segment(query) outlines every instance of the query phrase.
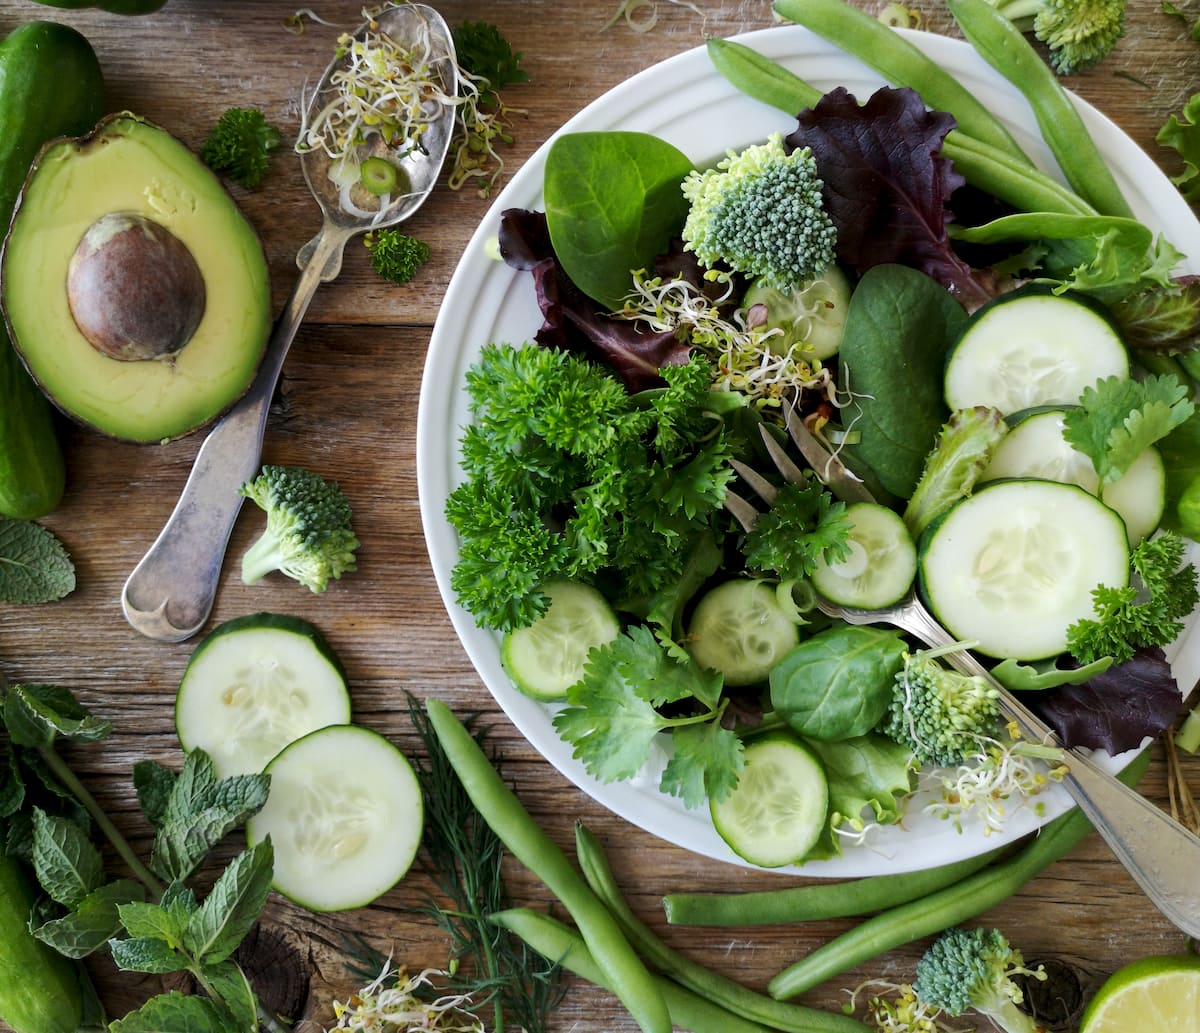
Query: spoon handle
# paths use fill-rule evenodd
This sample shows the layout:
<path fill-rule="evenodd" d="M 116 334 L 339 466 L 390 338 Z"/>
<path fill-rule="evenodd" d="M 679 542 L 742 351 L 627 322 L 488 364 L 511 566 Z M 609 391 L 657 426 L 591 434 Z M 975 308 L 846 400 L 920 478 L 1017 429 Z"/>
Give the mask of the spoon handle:
<path fill-rule="evenodd" d="M 1195 877 L 1200 864 L 1200 839 L 1155 804 L 1096 765 L 1088 755 L 1076 749 L 1064 749 L 1068 771 L 1062 784 L 1125 868 L 1163 915 L 1189 936 L 1200 937 L 1200 880 Z M 981 676 L 1000 691 L 998 701 L 1005 717 L 1016 722 L 1027 739 L 1058 745 L 1056 734 L 997 680 L 969 651 L 957 650 L 947 654 L 944 659 L 962 673 Z M 954 639 L 914 598 L 894 613 L 895 623 L 934 647 L 953 645 Z"/>
<path fill-rule="evenodd" d="M 319 283 L 334 279 L 341 269 L 342 250 L 351 232 L 326 220 L 319 234 L 301 253 L 302 271 L 269 339 L 262 363 L 248 391 L 209 432 L 199 451 L 174 510 L 158 537 L 127 579 L 122 594 L 122 608 L 127 621 L 143 635 L 164 641 L 183 641 L 198 632 L 211 612 L 228 540 L 243 500 L 238 488 L 258 473 L 268 408 L 290 346 Z"/>

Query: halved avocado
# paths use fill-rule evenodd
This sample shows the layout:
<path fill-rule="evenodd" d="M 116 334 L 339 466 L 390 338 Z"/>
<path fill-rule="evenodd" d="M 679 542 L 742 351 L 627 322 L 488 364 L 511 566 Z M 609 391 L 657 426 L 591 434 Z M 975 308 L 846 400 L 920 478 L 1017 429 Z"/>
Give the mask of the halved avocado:
<path fill-rule="evenodd" d="M 166 130 L 125 111 L 105 118 L 87 136 L 50 141 L 35 160 L 19 197 L 0 256 L 3 313 L 15 348 L 42 391 L 68 416 L 109 436 L 135 442 L 163 442 L 191 433 L 221 414 L 247 390 L 262 358 L 271 327 L 271 302 L 267 263 L 257 234 L 214 174 Z"/>

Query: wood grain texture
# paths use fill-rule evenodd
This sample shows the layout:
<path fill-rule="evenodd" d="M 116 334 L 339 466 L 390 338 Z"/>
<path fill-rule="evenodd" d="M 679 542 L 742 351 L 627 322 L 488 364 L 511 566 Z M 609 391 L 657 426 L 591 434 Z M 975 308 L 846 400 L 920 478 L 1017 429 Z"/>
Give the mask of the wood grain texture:
<path fill-rule="evenodd" d="M 542 760 L 503 716 L 472 669 L 444 612 L 425 549 L 416 496 L 415 428 L 424 354 L 442 294 L 470 234 L 489 211 L 489 199 L 441 188 L 408 226 L 432 245 L 432 259 L 411 284 L 395 288 L 372 274 L 362 245 L 351 243 L 342 277 L 319 290 L 289 359 L 267 431 L 266 460 L 307 465 L 339 480 L 355 505 L 361 568 L 317 597 L 281 577 L 244 587 L 229 562 L 212 623 L 260 609 L 296 614 L 319 625 L 349 671 L 356 717 L 413 753 L 419 748 L 405 711 L 405 693 L 443 698 L 461 712 L 484 711 L 516 792 L 555 841 L 572 850 L 574 822 L 584 820 L 602 840 L 634 910 L 687 956 L 760 990 L 774 972 L 851 924 L 843 920 L 783 929 L 682 930 L 665 926 L 660 900 L 665 892 L 768 888 L 786 884 L 785 876 L 724 866 L 683 852 L 604 811 Z M 61 536 L 78 563 L 79 588 L 61 603 L 35 608 L 0 607 L 0 662 L 10 680 L 65 683 L 117 729 L 105 746 L 72 749 L 70 757 L 138 849 L 149 841 L 129 780 L 131 765 L 142 757 L 179 764 L 172 718 L 175 689 L 194 643 L 164 645 L 141 638 L 120 617 L 121 585 L 170 513 L 201 439 L 195 436 L 164 447 L 130 447 L 63 424 L 70 487 L 62 507 L 44 522 Z M 221 110 L 255 104 L 294 136 L 303 84 L 319 75 L 331 51 L 334 29 L 311 23 L 301 36 L 283 23 L 298 4 L 276 0 L 172 0 L 155 16 L 128 18 L 0 0 L 0 33 L 34 17 L 75 24 L 93 41 L 109 81 L 109 109 L 133 109 L 198 148 Z M 531 81 L 505 94 L 520 113 L 505 160 L 515 169 L 568 117 L 626 77 L 704 40 L 774 24 L 767 0 L 697 0 L 695 7 L 658 0 L 658 25 L 642 35 L 619 23 L 602 32 L 615 1 L 449 0 L 439 5 L 451 24 L 482 17 L 499 25 L 524 57 Z M 1126 960 L 1183 948 L 1184 938 L 1156 913 L 1094 835 L 1018 895 L 986 914 L 1033 958 L 1063 958 L 1082 976 L 1085 993 Z M 1127 36 L 1104 65 L 1067 82 L 1104 111 L 1172 173 L 1178 158 L 1154 144 L 1154 132 L 1197 86 L 1200 46 L 1152 0 L 1131 0 Z M 311 979 L 301 1033 L 331 1025 L 330 1001 L 356 986 L 339 962 L 341 934 L 354 931 L 413 968 L 444 963 L 444 940 L 409 911 L 431 887 L 416 873 L 368 910 L 319 917 L 272 897 L 264 925 L 283 935 Z M 278 156 L 266 188 L 233 193 L 260 234 L 270 263 L 277 312 L 295 280 L 295 251 L 318 230 L 318 218 L 294 156 Z M 610 995 L 574 981 L 553 1027 L 561 1031 L 633 1031 L 633 1023 Z M 908 979 L 924 944 L 917 941 L 812 992 L 806 1002 L 837 1009 L 848 987 L 869 976 Z M 99 958 L 91 966 L 114 1015 L 134 1006 L 157 984 L 118 974 Z M 509 872 L 513 898 L 536 908 L 553 906 L 538 881 L 513 864 Z M 359 21 L 358 2 L 326 0 L 313 5 L 322 18 L 348 28 Z M 229 551 L 234 558 L 259 534 L 259 519 L 248 509 L 238 522 Z M 1167 799 L 1165 761 L 1157 753 L 1143 789 L 1164 806 Z M 938 4 L 923 4 L 930 29 L 955 33 Z M 1185 772 L 1200 790 L 1200 758 L 1191 758 Z"/>

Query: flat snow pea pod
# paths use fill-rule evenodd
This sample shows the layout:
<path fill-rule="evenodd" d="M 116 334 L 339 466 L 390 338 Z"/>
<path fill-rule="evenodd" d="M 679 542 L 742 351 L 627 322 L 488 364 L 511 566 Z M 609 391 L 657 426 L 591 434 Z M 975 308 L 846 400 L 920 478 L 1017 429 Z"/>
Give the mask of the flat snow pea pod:
<path fill-rule="evenodd" d="M 1054 861 L 1061 859 L 1093 830 L 1090 821 L 1076 808 L 1048 823 L 1019 852 L 945 888 L 877 914 L 825 944 L 777 974 L 768 982 L 768 993 L 781 1000 L 795 996 L 885 952 L 962 923 L 1007 899 Z M 1136 785 L 1149 765 L 1149 750 L 1143 752 L 1118 777 L 1127 784 Z"/>
<path fill-rule="evenodd" d="M 982 57 L 1021 92 L 1032 109 L 1043 137 L 1071 186 L 1101 214 L 1133 217 L 1133 213 L 1071 99 L 1053 71 L 1018 28 L 986 0 L 948 0 L 949 9 L 967 39 Z"/>
<path fill-rule="evenodd" d="M 675 925 L 720 927 L 782 924 L 863 915 L 899 905 L 951 885 L 980 870 L 997 857 L 998 850 L 944 865 L 910 872 L 870 876 L 850 881 L 821 882 L 773 890 L 737 893 L 681 893 L 664 896 L 663 905 L 668 922 Z"/>
<path fill-rule="evenodd" d="M 1090 215 L 1096 210 L 1067 187 L 1020 159 L 955 129 L 949 133 L 943 143 L 942 153 L 970 183 L 1023 211 Z M 734 86 L 748 96 L 793 116 L 817 103 L 823 95 L 820 91 L 783 66 L 743 44 L 714 38 L 707 41 L 707 52 L 715 68 Z"/>
<path fill-rule="evenodd" d="M 613 915 L 636 950 L 665 975 L 727 1011 L 748 1020 L 789 1033 L 866 1033 L 866 1027 L 845 1015 L 797 1005 L 787 1005 L 763 996 L 736 982 L 691 961 L 660 940 L 632 911 L 623 897 L 599 842 L 583 825 L 576 827 L 577 854 L 580 865 L 588 884 Z"/>
<path fill-rule="evenodd" d="M 527 908 L 513 908 L 490 915 L 491 921 L 515 934 L 538 953 L 591 983 L 610 990 L 604 975 L 577 932 L 550 916 Z M 730 1013 L 666 978 L 655 978 L 675 1025 L 692 1033 L 773 1033 L 768 1028 Z"/>
<path fill-rule="evenodd" d="M 1030 168 L 1033 164 L 1000 120 L 963 85 L 916 46 L 877 18 L 841 0 L 776 0 L 774 10 L 782 17 L 800 24 L 868 65 L 895 86 L 911 88 L 920 94 L 928 107 L 952 115 L 962 133 L 991 145 Z"/>
<path fill-rule="evenodd" d="M 466 729 L 445 703 L 431 698 L 425 702 L 428 716 L 448 759 L 477 810 L 516 859 L 541 879 L 571 914 L 609 988 L 615 993 L 645 1033 L 670 1033 L 673 1023 L 656 981 L 628 943 L 615 919 L 586 883 L 564 853 L 534 821 Z"/>

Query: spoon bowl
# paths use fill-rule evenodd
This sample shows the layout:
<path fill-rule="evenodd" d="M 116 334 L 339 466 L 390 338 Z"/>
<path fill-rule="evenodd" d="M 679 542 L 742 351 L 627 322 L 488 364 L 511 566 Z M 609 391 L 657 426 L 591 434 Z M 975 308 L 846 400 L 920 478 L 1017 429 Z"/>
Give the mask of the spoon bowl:
<path fill-rule="evenodd" d="M 122 594 L 122 608 L 127 621 L 145 636 L 165 641 L 183 641 L 200 631 L 211 612 L 229 538 L 243 499 L 238 489 L 258 473 L 269 404 L 290 345 L 319 283 L 332 281 L 340 272 L 345 244 L 354 234 L 396 225 L 414 214 L 436 185 L 454 134 L 458 85 L 457 62 L 451 32 L 439 13 L 424 4 L 400 3 L 362 24 L 352 35 L 353 41 L 385 39 L 429 71 L 429 97 L 421 96 L 418 110 L 423 128 L 414 144 L 396 153 L 403 140 L 385 141 L 377 130 L 352 134 L 352 164 L 375 154 L 398 166 L 404 193 L 375 197 L 347 182 L 345 154 L 325 147 L 307 146 L 300 157 L 306 182 L 323 215 L 320 231 L 296 254 L 301 273 L 275 326 L 256 377 L 248 391 L 211 430 L 202 444 L 176 507 L 158 537 L 127 579 Z M 339 79 L 351 61 L 347 46 L 342 46 L 307 100 L 304 126 L 339 98 Z"/>

